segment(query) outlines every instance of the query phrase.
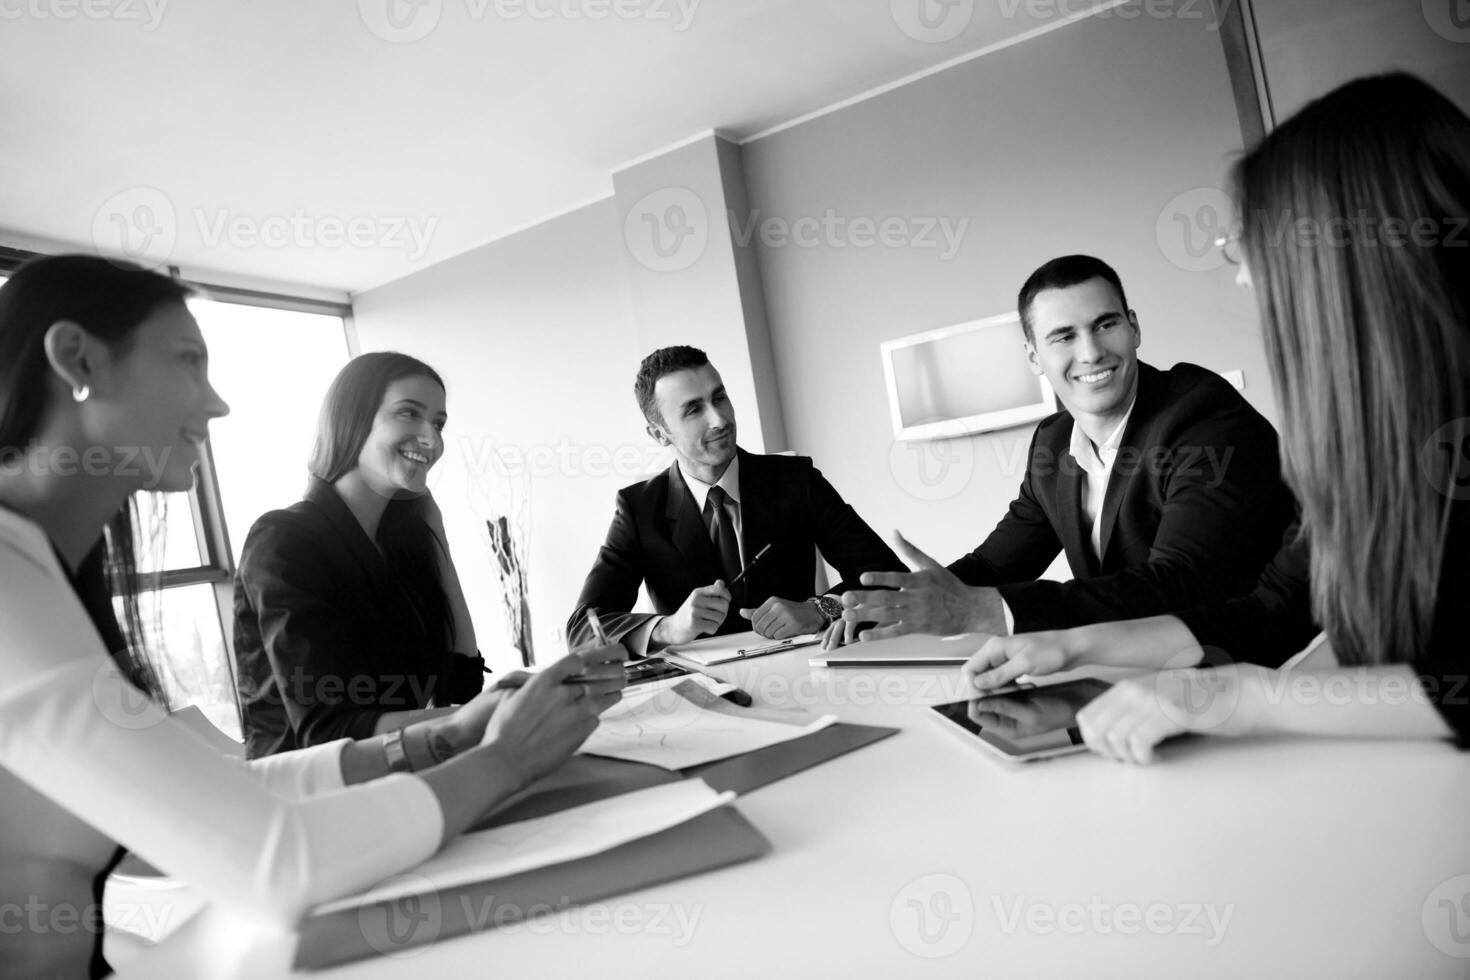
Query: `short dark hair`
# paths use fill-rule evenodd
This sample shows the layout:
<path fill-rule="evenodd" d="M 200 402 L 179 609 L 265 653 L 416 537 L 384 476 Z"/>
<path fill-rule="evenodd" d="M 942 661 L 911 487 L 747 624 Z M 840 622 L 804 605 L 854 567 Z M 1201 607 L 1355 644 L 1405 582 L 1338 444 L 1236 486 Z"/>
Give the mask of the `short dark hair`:
<path fill-rule="evenodd" d="M 1128 306 L 1125 292 L 1118 274 L 1102 260 L 1088 255 L 1075 254 L 1055 258 L 1034 271 L 1026 281 L 1019 293 L 1017 307 L 1027 341 L 1034 343 L 1034 332 L 1030 314 L 1033 301 L 1040 292 L 1049 289 L 1069 288 L 1097 278 L 1103 279 L 1114 287 L 1125 310 Z"/>
<path fill-rule="evenodd" d="M 690 346 L 673 346 L 658 349 L 642 360 L 635 382 L 634 392 L 640 409 L 647 420 L 654 424 L 664 424 L 655 397 L 655 386 L 660 378 L 679 371 L 703 367 L 710 363 L 704 351 Z"/>

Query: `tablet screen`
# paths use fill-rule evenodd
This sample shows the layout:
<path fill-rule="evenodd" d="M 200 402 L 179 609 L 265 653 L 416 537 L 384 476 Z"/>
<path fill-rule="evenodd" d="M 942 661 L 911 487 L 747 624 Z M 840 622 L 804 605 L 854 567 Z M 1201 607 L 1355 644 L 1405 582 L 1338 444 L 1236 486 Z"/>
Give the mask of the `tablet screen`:
<path fill-rule="evenodd" d="M 1051 754 L 1060 749 L 1084 744 L 1075 722 L 1076 714 L 1081 708 L 1107 690 L 1110 685 L 1100 680 L 1085 678 L 1058 684 L 1034 687 L 962 701 L 932 706 L 933 710 L 949 721 L 1009 756 L 1023 758 L 1040 753 Z"/>

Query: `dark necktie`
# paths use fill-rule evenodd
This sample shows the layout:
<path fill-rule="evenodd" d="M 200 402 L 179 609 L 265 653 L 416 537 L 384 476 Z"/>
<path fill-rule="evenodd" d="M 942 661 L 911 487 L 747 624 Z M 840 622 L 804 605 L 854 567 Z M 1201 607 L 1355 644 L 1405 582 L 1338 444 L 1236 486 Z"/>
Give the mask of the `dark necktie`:
<path fill-rule="evenodd" d="M 724 581 L 727 587 L 740 571 L 740 558 L 738 541 L 731 512 L 728 506 L 730 501 L 727 493 L 720 486 L 714 486 L 708 493 L 703 514 L 704 520 L 712 542 L 717 550 Z"/>

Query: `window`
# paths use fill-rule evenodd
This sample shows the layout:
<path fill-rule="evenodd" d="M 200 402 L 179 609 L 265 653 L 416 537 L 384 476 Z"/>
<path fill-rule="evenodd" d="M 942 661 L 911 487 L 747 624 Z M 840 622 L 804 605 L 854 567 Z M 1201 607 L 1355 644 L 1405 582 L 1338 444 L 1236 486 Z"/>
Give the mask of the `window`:
<path fill-rule="evenodd" d="M 211 382 L 231 408 L 231 414 L 212 423 L 209 447 L 195 490 L 186 494 L 151 495 L 163 508 L 140 499 L 140 509 L 164 527 L 162 555 L 140 560 L 140 566 L 162 572 L 162 588 L 143 609 L 153 655 L 162 662 L 165 686 L 173 705 L 195 704 L 223 731 L 237 739 L 241 736 L 231 656 L 233 597 L 230 581 L 249 528 L 261 514 L 299 501 L 306 484 L 306 464 L 315 433 L 317 413 L 330 381 L 349 357 L 343 317 L 196 298 L 189 303 L 209 347 Z"/>

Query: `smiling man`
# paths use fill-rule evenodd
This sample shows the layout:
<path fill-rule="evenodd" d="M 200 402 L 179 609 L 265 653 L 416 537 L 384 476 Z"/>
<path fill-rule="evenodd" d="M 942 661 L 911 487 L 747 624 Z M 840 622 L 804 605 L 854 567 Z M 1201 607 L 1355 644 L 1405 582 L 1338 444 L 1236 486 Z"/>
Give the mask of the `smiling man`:
<path fill-rule="evenodd" d="M 1115 271 L 1100 259 L 1076 254 L 1049 261 L 1030 276 L 1017 299 L 1032 371 L 1046 377 L 1065 409 L 1038 424 L 1020 491 L 1004 518 L 980 546 L 945 569 L 900 538 L 901 551 L 919 569 L 913 573 L 865 575 L 862 583 L 899 591 L 851 591 L 845 597 L 847 627 L 830 631 L 828 646 L 852 639 L 852 622 L 878 623 L 862 635 L 870 639 L 910 633 L 1026 632 L 1159 614 L 1248 592 L 1279 545 L 1296 507 L 1281 480 L 1276 431 L 1223 378 L 1203 368 L 1183 362 L 1164 372 L 1138 361 L 1142 330 Z M 1068 583 L 1037 580 L 1059 553 L 1065 553 L 1074 579 Z"/>
<path fill-rule="evenodd" d="M 702 351 L 691 347 L 669 347 L 654 352 L 642 361 L 634 390 L 651 438 L 672 451 L 676 461 L 663 473 L 619 492 L 614 518 L 567 627 L 573 639 L 584 637 L 587 609 L 596 608 L 610 639 L 619 640 L 635 655 L 708 635 L 750 630 L 778 639 L 825 629 L 842 611 L 836 598 L 849 586 L 840 583 L 824 596 L 814 596 L 816 548 L 849 584 L 864 572 L 901 571 L 905 566 L 814 467 L 810 458 L 752 454 L 738 448 L 735 412 L 720 375 Z M 644 584 L 657 614 L 630 613 Z"/>

